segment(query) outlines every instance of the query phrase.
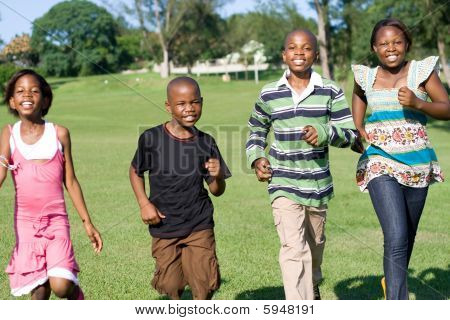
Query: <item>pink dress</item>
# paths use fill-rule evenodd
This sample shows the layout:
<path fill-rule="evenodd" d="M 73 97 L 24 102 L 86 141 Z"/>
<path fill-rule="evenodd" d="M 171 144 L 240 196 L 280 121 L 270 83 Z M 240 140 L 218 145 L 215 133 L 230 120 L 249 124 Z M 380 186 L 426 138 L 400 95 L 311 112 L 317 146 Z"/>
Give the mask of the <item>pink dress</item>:
<path fill-rule="evenodd" d="M 58 148 L 53 158 L 41 163 L 37 163 L 30 160 L 26 160 L 16 146 L 11 157 L 11 162 L 18 167 L 12 171 L 12 175 L 15 188 L 15 215 L 14 213 L 16 242 L 10 262 L 6 269 L 10 279 L 11 293 L 16 296 L 29 293 L 38 286 L 45 283 L 49 277 L 57 277 L 69 279 L 78 285 L 77 275 L 79 268 L 74 256 L 73 247 L 70 238 L 70 233 L 68 217 L 65 205 L 63 188 L 64 156 Z M 15 137 L 10 127 L 11 134 L 17 147 L 16 140 L 21 137 Z M 57 133 L 54 142 L 58 144 Z"/>

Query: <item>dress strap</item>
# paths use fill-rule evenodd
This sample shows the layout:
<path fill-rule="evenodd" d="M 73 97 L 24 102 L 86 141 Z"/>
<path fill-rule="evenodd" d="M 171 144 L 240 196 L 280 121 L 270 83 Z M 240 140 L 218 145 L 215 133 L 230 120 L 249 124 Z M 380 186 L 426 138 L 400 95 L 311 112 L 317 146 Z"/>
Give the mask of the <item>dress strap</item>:
<path fill-rule="evenodd" d="M 56 141 L 58 147 L 59 138 L 58 140 L 58 126 L 56 124 L 52 124 L 54 125 L 55 133 Z"/>
<path fill-rule="evenodd" d="M 9 123 L 8 126 L 10 133 L 11 137 L 13 140 L 15 148 L 17 148 L 17 143 L 13 132 L 13 128 Z"/>

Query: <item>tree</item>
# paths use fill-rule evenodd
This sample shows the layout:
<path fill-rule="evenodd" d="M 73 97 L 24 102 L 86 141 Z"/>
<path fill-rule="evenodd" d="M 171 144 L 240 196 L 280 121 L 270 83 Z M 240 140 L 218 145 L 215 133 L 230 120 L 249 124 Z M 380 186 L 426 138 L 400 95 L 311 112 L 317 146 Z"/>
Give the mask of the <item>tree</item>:
<path fill-rule="evenodd" d="M 222 37 L 225 27 L 225 22 L 218 14 L 214 12 L 213 2 L 200 0 L 188 0 L 189 4 L 186 11 L 186 16 L 189 19 L 183 19 L 180 24 L 179 30 L 175 35 L 172 42 L 172 49 L 171 58 L 175 63 L 188 66 L 188 73 L 191 73 L 191 68 L 196 61 L 202 59 L 210 59 L 222 57 L 227 53 Z"/>
<path fill-rule="evenodd" d="M 169 62 L 170 45 L 179 27 L 181 22 L 184 17 L 187 7 L 179 0 L 135 0 L 134 3 L 136 12 L 144 38 L 148 46 L 149 43 L 149 36 L 150 31 L 145 24 L 148 23 L 152 29 L 153 28 L 158 37 L 158 41 L 163 55 L 160 73 L 162 78 L 166 78 L 170 75 Z"/>
<path fill-rule="evenodd" d="M 118 34 L 116 39 L 120 54 L 120 65 L 133 68 L 142 67 L 151 60 L 157 61 L 160 54 L 160 52 L 156 33 L 150 33 L 148 38 L 150 47 L 142 37 L 142 31 L 138 28 L 129 25 L 123 17 L 119 16 L 116 20 L 118 25 Z"/>
<path fill-rule="evenodd" d="M 293 1 L 279 0 L 265 1 L 259 0 L 255 11 L 244 14 L 240 14 L 229 17 L 227 21 L 228 31 L 225 38 L 227 43 L 233 51 L 238 51 L 247 43 L 252 39 L 264 45 L 264 54 L 267 58 L 269 63 L 278 64 L 282 63 L 281 56 L 281 52 L 285 35 L 294 29 L 305 28 L 311 30 L 314 34 L 317 30 L 317 23 L 312 19 L 306 19 L 299 13 L 299 9 Z"/>
<path fill-rule="evenodd" d="M 330 79 L 333 79 L 332 66 L 330 65 L 329 58 L 331 49 L 330 44 L 330 26 L 328 13 L 329 13 L 329 0 L 314 0 L 314 6 L 317 12 L 318 18 L 318 34 L 319 52 L 322 69 L 323 76 Z"/>
<path fill-rule="evenodd" d="M 150 32 L 154 31 L 158 37 L 158 41 L 162 52 L 162 63 L 160 73 L 163 78 L 168 77 L 170 73 L 169 64 L 171 58 L 173 58 L 172 50 L 178 34 L 183 32 L 186 36 L 186 32 L 180 29 L 190 21 L 195 24 L 204 23 L 194 19 L 200 15 L 197 11 L 192 17 L 192 10 L 198 10 L 199 5 L 210 8 L 214 10 L 222 4 L 222 1 L 216 0 L 199 0 L 195 1 L 189 0 L 134 0 L 134 10 L 139 22 L 146 43 L 150 44 L 149 36 Z M 205 31 L 197 28 L 194 32 L 202 32 Z"/>
<path fill-rule="evenodd" d="M 16 63 L 22 66 L 29 66 L 33 64 L 36 60 L 36 55 L 33 51 L 30 44 L 31 40 L 29 35 L 25 33 L 21 35 L 18 35 L 11 40 L 2 50 L 1 55 L 4 56 L 7 61 Z"/>
<path fill-rule="evenodd" d="M 96 74 L 116 71 L 119 67 L 119 54 L 116 41 L 117 27 L 115 20 L 105 9 L 87 1 L 63 1 L 55 5 L 42 17 L 34 20 L 31 44 L 34 50 L 39 53 L 40 65 L 48 75 L 70 76 Z"/>

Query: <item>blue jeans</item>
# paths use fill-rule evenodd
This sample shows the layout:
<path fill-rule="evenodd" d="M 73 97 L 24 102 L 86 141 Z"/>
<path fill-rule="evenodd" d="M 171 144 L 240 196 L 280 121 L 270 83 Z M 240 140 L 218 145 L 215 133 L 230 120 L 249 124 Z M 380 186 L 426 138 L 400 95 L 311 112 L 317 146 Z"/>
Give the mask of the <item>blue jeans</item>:
<path fill-rule="evenodd" d="M 407 278 L 407 271 L 419 222 L 425 203 L 428 191 L 428 187 L 422 188 L 415 188 L 409 187 L 399 184 L 395 178 L 385 175 L 373 179 L 369 182 L 368 187 L 371 199 L 383 231 L 384 239 L 384 272 L 386 280 L 386 298 L 390 300 L 403 300 L 408 299 Z"/>

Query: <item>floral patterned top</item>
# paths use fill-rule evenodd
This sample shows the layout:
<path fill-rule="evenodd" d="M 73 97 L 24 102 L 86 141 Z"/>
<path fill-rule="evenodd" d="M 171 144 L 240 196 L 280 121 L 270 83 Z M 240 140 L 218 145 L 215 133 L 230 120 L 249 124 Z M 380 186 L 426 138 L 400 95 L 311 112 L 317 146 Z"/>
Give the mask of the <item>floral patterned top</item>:
<path fill-rule="evenodd" d="M 371 68 L 361 65 L 353 65 L 352 68 L 356 81 L 365 92 L 368 105 L 372 112 L 365 125 L 365 129 L 369 137 L 370 144 L 360 158 L 357 167 L 356 179 L 361 191 L 367 191 L 367 186 L 371 179 L 383 175 L 393 176 L 400 184 L 411 187 L 425 187 L 434 182 L 440 182 L 444 179 L 434 151 L 428 138 L 426 127 L 427 118 L 425 114 L 413 108 L 402 106 L 398 100 L 398 88 L 378 89 L 373 88 L 377 73 L 379 67 Z M 428 96 L 426 92 L 419 90 L 419 85 L 425 81 L 431 74 L 433 70 L 439 71 L 438 57 L 432 56 L 420 61 L 411 61 L 407 77 L 407 86 L 420 99 L 427 100 Z"/>

